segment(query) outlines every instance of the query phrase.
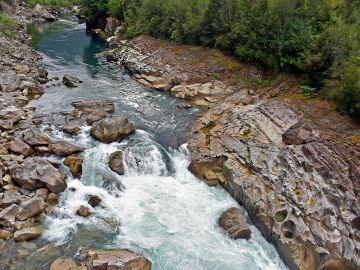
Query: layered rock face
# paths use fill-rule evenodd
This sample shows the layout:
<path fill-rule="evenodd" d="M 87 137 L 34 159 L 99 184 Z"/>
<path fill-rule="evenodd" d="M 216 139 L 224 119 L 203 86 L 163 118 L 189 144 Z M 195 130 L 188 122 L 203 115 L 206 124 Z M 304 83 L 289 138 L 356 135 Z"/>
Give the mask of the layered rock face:
<path fill-rule="evenodd" d="M 330 137 L 324 136 L 318 131 L 302 124 L 301 118 L 287 105 L 281 101 L 266 100 L 254 105 L 244 106 L 239 102 L 234 102 L 234 97 L 230 97 L 227 101 L 215 106 L 200 117 L 194 129 L 194 135 L 188 144 L 192 157 L 191 170 L 205 180 L 209 175 L 216 176 L 218 181 L 246 208 L 255 224 L 268 239 L 274 243 L 287 265 L 292 269 L 314 270 L 319 269 L 355 269 L 360 263 L 359 197 L 360 185 L 360 145 L 351 143 L 343 144 Z M 328 268 L 332 265 L 339 265 L 335 268 Z"/>

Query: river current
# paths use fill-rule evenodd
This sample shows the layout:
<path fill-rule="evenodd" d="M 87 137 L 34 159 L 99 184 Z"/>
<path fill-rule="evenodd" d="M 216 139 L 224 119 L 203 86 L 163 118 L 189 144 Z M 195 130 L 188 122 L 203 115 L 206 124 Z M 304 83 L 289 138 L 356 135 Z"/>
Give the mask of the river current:
<path fill-rule="evenodd" d="M 68 189 L 61 194 L 58 205 L 54 207 L 53 212 L 46 217 L 44 225 L 45 232 L 41 239 L 34 242 L 39 249 L 26 260 L 27 269 L 47 269 L 53 260 L 61 256 L 81 256 L 81 250 L 90 248 L 103 249 L 128 248 L 144 255 L 152 262 L 154 270 L 274 270 L 287 269 L 281 260 L 274 247 L 265 240 L 255 226 L 251 225 L 252 237 L 248 240 L 231 240 L 218 225 L 217 221 L 222 212 L 231 206 L 239 207 L 236 201 L 220 187 L 209 187 L 188 171 L 189 157 L 185 142 L 192 122 L 198 111 L 177 109 L 177 105 L 182 102 L 166 94 L 148 89 L 140 85 L 118 67 L 108 63 L 101 53 L 105 47 L 103 43 L 86 35 L 84 25 L 79 25 L 71 16 L 51 24 L 34 25 L 30 29 L 33 48 L 42 54 L 44 66 L 48 69 L 50 78 L 57 76 L 61 78 L 66 73 L 79 77 L 84 82 L 79 88 L 69 89 L 62 85 L 50 87 L 40 99 L 32 101 L 29 105 L 36 107 L 38 112 L 46 114 L 71 109 L 71 101 L 79 99 L 111 100 L 116 107 L 115 115 L 126 115 L 137 127 L 137 132 L 120 143 L 104 144 L 96 141 L 89 136 L 89 127 L 84 126 L 78 136 L 70 136 L 54 129 L 50 135 L 54 139 L 64 140 L 84 148 L 83 157 L 83 173 L 81 179 L 75 179 L 68 173 Z M 109 155 L 118 150 L 123 150 L 126 175 L 120 176 L 110 170 L 108 166 Z M 90 208 L 93 214 L 87 218 L 77 216 L 76 211 L 81 204 Z M 100 207 L 92 208 L 87 202 L 88 195 L 98 195 L 102 200 Z M 51 157 L 60 162 L 61 158 Z"/>

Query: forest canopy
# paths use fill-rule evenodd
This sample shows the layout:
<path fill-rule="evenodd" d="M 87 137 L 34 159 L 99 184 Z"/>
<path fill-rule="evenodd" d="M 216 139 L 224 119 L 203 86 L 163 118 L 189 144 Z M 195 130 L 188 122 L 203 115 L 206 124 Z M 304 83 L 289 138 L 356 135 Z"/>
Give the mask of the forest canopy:
<path fill-rule="evenodd" d="M 349 114 L 356 118 L 360 118 L 360 1 L 348 0 L 83 0 L 84 12 L 90 25 L 95 25 L 99 22 L 103 22 L 107 16 L 115 17 L 124 22 L 125 28 L 125 36 L 130 38 L 138 35 L 145 34 L 168 39 L 183 43 L 214 47 L 231 52 L 243 61 L 258 64 L 267 69 L 275 72 L 280 71 L 288 71 L 307 74 L 313 84 L 319 88 L 328 96 L 334 99 L 340 110 Z"/>

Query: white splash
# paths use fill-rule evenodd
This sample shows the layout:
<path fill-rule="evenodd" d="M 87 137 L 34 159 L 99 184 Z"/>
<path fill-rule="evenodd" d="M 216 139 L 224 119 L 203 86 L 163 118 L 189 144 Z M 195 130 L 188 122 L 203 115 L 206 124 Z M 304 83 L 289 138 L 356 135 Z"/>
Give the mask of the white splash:
<path fill-rule="evenodd" d="M 217 224 L 220 214 L 227 208 L 239 205 L 221 188 L 210 188 L 190 173 L 187 169 L 189 162 L 186 146 L 177 151 L 168 152 L 152 140 L 152 136 L 139 130 L 131 140 L 107 145 L 92 141 L 87 137 L 83 137 L 83 143 L 76 139 L 78 143 L 92 147 L 84 152 L 84 172 L 80 181 L 69 178 L 69 188 L 63 193 L 53 216 L 47 216 L 45 238 L 58 243 L 70 242 L 82 227 L 95 228 L 116 236 L 112 239 L 108 239 L 106 247 L 129 248 L 142 253 L 152 261 L 154 270 L 166 269 L 171 270 L 211 270 L 216 269 L 221 270 L 240 269 L 253 270 L 257 269 L 270 270 L 287 269 L 276 252 L 275 248 L 266 241 L 255 227 L 251 225 L 252 235 L 250 240 L 231 240 Z M 108 169 L 108 158 L 111 153 L 120 149 L 124 150 L 126 175 L 120 176 Z M 80 205 L 88 206 L 94 214 L 88 218 L 82 218 L 75 214 Z M 101 206 L 93 208 L 86 202 L 90 194 L 97 195 L 102 199 Z M 104 182 L 108 178 L 112 184 L 104 189 Z M 126 187 L 122 191 L 116 185 Z"/>

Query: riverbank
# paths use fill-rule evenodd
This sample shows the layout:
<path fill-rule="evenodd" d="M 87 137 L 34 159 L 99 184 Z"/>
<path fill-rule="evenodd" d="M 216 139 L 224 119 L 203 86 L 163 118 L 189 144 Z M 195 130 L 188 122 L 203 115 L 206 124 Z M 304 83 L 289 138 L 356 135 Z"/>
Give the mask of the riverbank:
<path fill-rule="evenodd" d="M 130 41 L 120 40 L 116 37 L 109 39 L 111 47 L 108 53 L 108 59 L 127 69 L 140 82 L 155 89 L 169 92 L 176 96 L 190 101 L 193 106 L 200 106 L 205 109 L 194 125 L 192 138 L 188 141 L 192 159 L 190 169 L 210 185 L 221 184 L 249 213 L 251 218 L 260 230 L 277 248 L 283 259 L 291 269 L 356 269 L 359 264 L 359 191 L 360 161 L 359 126 L 347 117 L 339 115 L 334 109 L 332 104 L 322 100 L 309 98 L 299 93 L 300 88 L 298 80 L 292 76 L 284 75 L 271 79 L 253 67 L 239 63 L 233 58 L 215 50 L 198 47 L 178 45 L 150 37 L 142 36 Z"/>

